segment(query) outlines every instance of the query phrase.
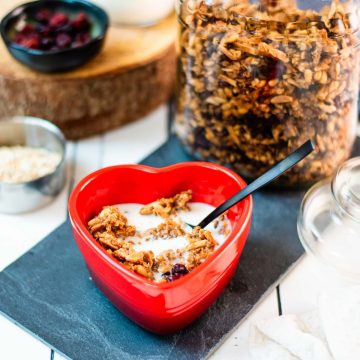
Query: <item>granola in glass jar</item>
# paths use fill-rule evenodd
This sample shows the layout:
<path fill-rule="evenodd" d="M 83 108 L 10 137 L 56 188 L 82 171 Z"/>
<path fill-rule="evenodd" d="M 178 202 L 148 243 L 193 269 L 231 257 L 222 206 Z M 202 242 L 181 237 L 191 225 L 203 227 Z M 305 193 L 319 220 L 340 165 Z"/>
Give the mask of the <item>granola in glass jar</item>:
<path fill-rule="evenodd" d="M 289 186 L 306 185 L 325 177 L 331 176 L 337 167 L 350 156 L 355 137 L 358 112 L 357 104 L 359 91 L 358 8 L 356 1 L 342 2 L 335 0 L 331 2 L 313 1 L 312 5 L 315 10 L 304 9 L 303 1 L 264 1 L 252 2 L 245 0 L 183 0 L 178 7 L 180 28 L 176 130 L 179 137 L 189 150 L 198 157 L 230 166 L 245 177 L 254 178 L 260 175 L 310 138 L 315 141 L 317 148 L 313 154 L 279 179 L 279 184 Z"/>

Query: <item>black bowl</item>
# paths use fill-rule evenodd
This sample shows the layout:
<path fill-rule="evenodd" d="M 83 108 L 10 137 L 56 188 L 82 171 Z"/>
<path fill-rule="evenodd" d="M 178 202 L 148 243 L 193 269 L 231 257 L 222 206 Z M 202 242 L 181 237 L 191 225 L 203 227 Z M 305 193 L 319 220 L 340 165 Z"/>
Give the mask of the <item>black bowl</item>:
<path fill-rule="evenodd" d="M 6 15 L 2 20 L 0 26 L 1 35 L 6 45 L 8 50 L 15 59 L 35 70 L 48 73 L 68 71 L 77 67 L 87 62 L 99 53 L 103 45 L 109 24 L 109 18 L 105 11 L 89 2 L 81 0 L 40 0 L 28 3 L 19 6 Z M 31 49 L 21 46 L 12 41 L 10 34 L 14 31 L 14 27 L 21 17 L 26 16 L 30 18 L 34 17 L 38 10 L 45 8 L 53 10 L 63 10 L 69 13 L 74 13 L 83 12 L 87 14 L 93 23 L 93 33 L 91 41 L 81 46 L 62 50 L 51 50 L 47 51 L 43 50 Z"/>

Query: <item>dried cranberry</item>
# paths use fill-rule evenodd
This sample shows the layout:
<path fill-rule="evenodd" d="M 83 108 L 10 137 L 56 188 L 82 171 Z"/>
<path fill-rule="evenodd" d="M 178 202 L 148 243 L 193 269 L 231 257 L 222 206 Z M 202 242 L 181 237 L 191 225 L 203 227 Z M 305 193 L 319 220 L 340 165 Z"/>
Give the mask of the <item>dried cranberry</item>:
<path fill-rule="evenodd" d="M 84 32 L 82 31 L 88 31 L 90 28 L 90 22 L 86 14 L 84 13 L 79 13 L 71 22 L 72 26 L 78 31 Z"/>
<path fill-rule="evenodd" d="M 71 37 L 67 34 L 63 33 L 59 34 L 58 34 L 56 38 L 56 46 L 60 49 L 64 49 L 70 47 L 72 41 Z"/>
<path fill-rule="evenodd" d="M 13 41 L 18 44 L 21 44 L 24 40 L 25 39 L 25 35 L 24 35 L 20 33 L 16 34 Z"/>
<path fill-rule="evenodd" d="M 184 276 L 189 273 L 189 272 L 185 265 L 181 264 L 175 264 L 171 270 L 170 272 L 167 272 L 161 275 L 166 279 L 167 282 L 171 282 L 180 278 Z"/>
<path fill-rule="evenodd" d="M 52 28 L 56 29 L 65 25 L 69 22 L 69 20 L 67 16 L 63 13 L 61 12 L 59 12 L 55 14 L 50 18 L 49 24 Z"/>
<path fill-rule="evenodd" d="M 67 23 L 55 29 L 54 30 L 55 33 L 66 33 L 72 36 L 73 32 L 74 32 L 74 28 L 73 27 L 70 23 Z"/>
<path fill-rule="evenodd" d="M 36 32 L 40 34 L 42 36 L 48 36 L 51 32 L 51 28 L 49 26 L 45 25 L 38 25 L 36 28 Z"/>
<path fill-rule="evenodd" d="M 90 42 L 91 39 L 89 33 L 81 33 L 76 35 L 75 40 L 73 46 L 74 47 L 78 47 L 83 45 L 89 42 Z"/>
<path fill-rule="evenodd" d="M 263 75 L 267 80 L 277 79 L 281 79 L 283 76 L 286 70 L 286 68 L 283 62 L 272 59 L 267 60 L 267 66 L 262 69 Z M 263 77 L 258 76 L 261 78 Z"/>
<path fill-rule="evenodd" d="M 36 13 L 35 18 L 38 21 L 44 24 L 48 24 L 52 16 L 52 12 L 48 9 L 41 9 Z"/>
<path fill-rule="evenodd" d="M 30 24 L 27 24 L 22 28 L 21 33 L 22 34 L 30 34 L 34 32 L 35 30 L 34 26 Z"/>
<path fill-rule="evenodd" d="M 31 20 L 36 22 L 34 23 L 27 23 L 14 37 L 13 41 L 18 44 L 27 48 L 47 50 L 59 50 L 81 46 L 91 41 L 91 36 L 89 32 L 91 27 L 91 23 L 88 17 L 85 13 L 78 13 L 76 17 L 70 21 L 69 17 L 64 12 L 58 11 L 54 13 L 47 9 L 42 9 L 37 12 Z"/>
<path fill-rule="evenodd" d="M 25 36 L 19 44 L 27 48 L 32 49 L 39 49 L 41 44 L 40 37 L 36 34 L 30 34 L 32 35 Z"/>
<path fill-rule="evenodd" d="M 49 50 L 53 47 L 55 43 L 53 38 L 47 37 L 43 37 L 41 40 L 41 48 L 44 50 Z"/>
<path fill-rule="evenodd" d="M 173 275 L 177 274 L 175 275 L 180 274 L 187 274 L 189 272 L 186 267 L 185 265 L 181 264 L 175 264 L 172 269 L 171 271 Z"/>

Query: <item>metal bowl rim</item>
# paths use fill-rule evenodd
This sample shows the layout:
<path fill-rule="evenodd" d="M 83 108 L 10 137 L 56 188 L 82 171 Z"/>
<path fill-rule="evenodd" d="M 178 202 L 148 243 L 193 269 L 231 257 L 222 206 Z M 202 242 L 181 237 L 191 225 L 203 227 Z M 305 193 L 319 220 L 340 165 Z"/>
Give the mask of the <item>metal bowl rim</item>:
<path fill-rule="evenodd" d="M 66 154 L 66 140 L 64 135 L 60 129 L 55 125 L 49 121 L 40 118 L 28 116 L 15 116 L 13 117 L 5 117 L 0 120 L 0 132 L 2 124 L 21 124 L 27 126 L 27 125 L 40 127 L 51 133 L 57 137 L 60 143 L 62 150 L 61 159 L 54 171 L 50 173 L 29 181 L 13 183 L 6 182 L 0 181 L 0 186 L 13 187 L 22 186 L 35 183 L 44 179 L 47 177 L 55 175 L 63 166 L 65 162 Z"/>

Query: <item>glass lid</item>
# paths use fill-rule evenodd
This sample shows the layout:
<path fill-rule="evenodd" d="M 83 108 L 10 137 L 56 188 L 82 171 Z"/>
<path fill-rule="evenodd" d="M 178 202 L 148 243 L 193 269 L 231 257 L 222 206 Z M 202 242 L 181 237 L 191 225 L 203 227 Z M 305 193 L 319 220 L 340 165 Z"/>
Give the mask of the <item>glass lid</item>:
<path fill-rule="evenodd" d="M 298 222 L 298 231 L 300 239 L 306 251 L 322 262 L 336 269 L 340 274 L 348 279 L 354 280 L 360 283 L 360 169 L 360 157 L 349 160 L 343 165 L 332 182 L 328 181 L 321 182 L 317 184 L 309 190 L 304 199 L 299 213 Z"/>
<path fill-rule="evenodd" d="M 355 220 L 360 222 L 360 157 L 347 161 L 339 170 L 332 184 L 332 189 L 334 196 L 342 208 Z M 360 239 L 360 233 L 359 236 Z"/>

